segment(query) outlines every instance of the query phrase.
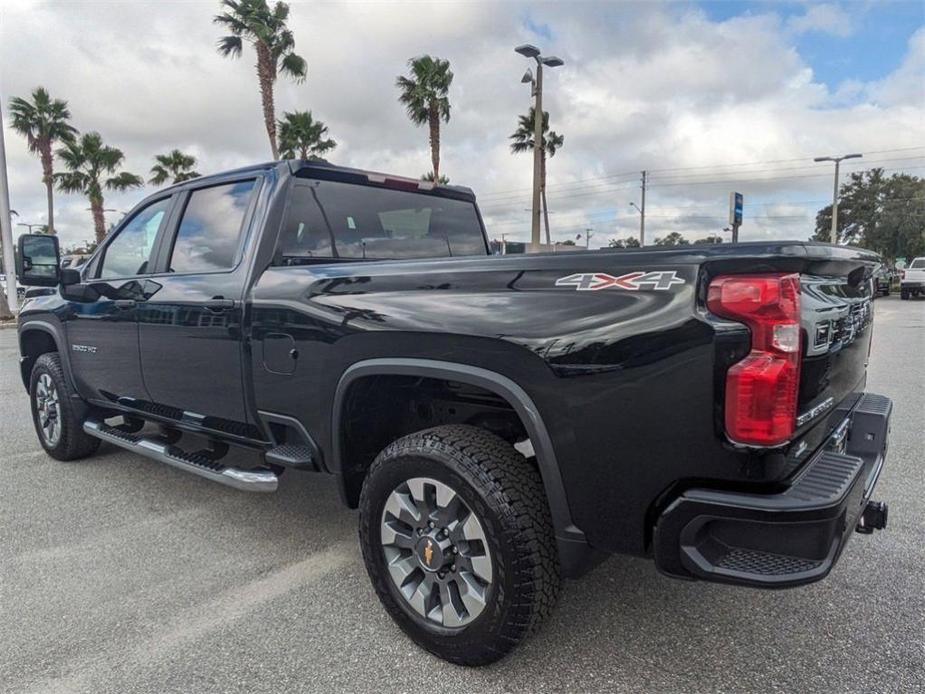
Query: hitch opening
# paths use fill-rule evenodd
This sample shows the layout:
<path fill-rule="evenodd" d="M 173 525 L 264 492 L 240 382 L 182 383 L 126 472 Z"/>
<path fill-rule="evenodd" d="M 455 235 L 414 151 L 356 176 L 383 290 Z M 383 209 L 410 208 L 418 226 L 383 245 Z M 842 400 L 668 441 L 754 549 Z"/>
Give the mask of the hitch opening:
<path fill-rule="evenodd" d="M 858 521 L 856 531 L 863 534 L 872 534 L 874 530 L 879 530 L 883 529 L 887 526 L 888 516 L 888 506 L 885 502 L 873 501 L 868 501 L 866 506 Z"/>

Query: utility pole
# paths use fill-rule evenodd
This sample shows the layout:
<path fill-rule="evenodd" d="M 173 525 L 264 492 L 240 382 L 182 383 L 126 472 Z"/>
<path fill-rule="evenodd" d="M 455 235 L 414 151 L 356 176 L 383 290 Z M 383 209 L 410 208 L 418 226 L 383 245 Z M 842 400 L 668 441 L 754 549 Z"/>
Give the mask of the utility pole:
<path fill-rule="evenodd" d="M 590 240 L 591 238 L 594 234 L 592 229 L 590 228 L 586 228 L 585 232 L 586 248 L 588 251 L 590 248 Z"/>
<path fill-rule="evenodd" d="M 640 247 L 645 246 L 645 214 L 646 198 L 647 176 L 647 171 L 643 170 L 641 173 L 641 204 L 640 215 L 641 213 L 640 222 Z"/>
<path fill-rule="evenodd" d="M 542 95 L 543 85 L 543 66 L 556 67 L 563 65 L 564 61 L 554 56 L 543 57 L 537 47 L 528 44 L 515 47 L 515 52 L 525 57 L 534 59 L 536 63 L 536 78 L 528 69 L 521 81 L 525 83 L 531 83 L 533 89 L 534 103 L 533 193 L 532 200 L 531 243 L 535 251 L 541 243 L 541 221 L 542 165 L 544 153 L 543 120 Z"/>
<path fill-rule="evenodd" d="M 2 114 L 0 114 L 0 244 L 2 244 L 3 263 L 6 279 L 6 297 L 11 311 L 15 313 L 18 309 L 18 301 L 16 285 L 16 276 L 14 256 L 8 183 L 3 129 L 2 124 Z"/>
<path fill-rule="evenodd" d="M 830 243 L 837 244 L 837 228 L 838 206 L 839 174 L 840 164 L 844 159 L 862 158 L 863 154 L 858 153 L 839 156 L 834 156 L 818 157 L 814 158 L 814 162 L 825 162 L 830 161 L 835 163 L 835 171 L 832 210 L 832 218 L 830 238 Z"/>

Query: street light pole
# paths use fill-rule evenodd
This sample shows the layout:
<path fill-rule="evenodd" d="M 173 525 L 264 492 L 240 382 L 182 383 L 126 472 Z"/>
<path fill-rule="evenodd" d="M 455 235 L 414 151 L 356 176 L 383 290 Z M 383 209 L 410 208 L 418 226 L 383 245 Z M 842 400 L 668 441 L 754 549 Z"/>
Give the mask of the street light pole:
<path fill-rule="evenodd" d="M 534 139 L 533 184 L 531 230 L 531 244 L 535 250 L 541 243 L 541 210 L 542 166 L 544 150 L 542 97 L 543 85 L 543 66 L 556 67 L 563 65 L 564 61 L 554 56 L 543 57 L 537 47 L 527 44 L 515 47 L 515 52 L 525 57 L 534 59 L 536 63 L 536 74 L 535 79 L 529 79 L 533 86 L 534 106 Z M 523 81 L 528 81 L 528 75 L 525 75 Z"/>
<path fill-rule="evenodd" d="M 837 244 L 838 195 L 840 162 L 846 159 L 862 158 L 863 154 L 857 153 L 839 156 L 815 157 L 814 162 L 825 162 L 830 161 L 835 163 L 835 171 L 832 210 L 832 218 L 830 238 L 830 243 Z"/>
<path fill-rule="evenodd" d="M 34 223 L 18 223 L 17 226 L 22 226 L 27 227 L 28 231 L 28 233 L 32 234 L 32 228 L 35 227 L 40 227 L 45 226 L 45 225 Z"/>
<path fill-rule="evenodd" d="M 640 212 L 641 216 L 640 221 L 640 247 L 645 246 L 645 212 L 646 198 L 647 176 L 647 171 L 643 170 L 641 173 L 641 207 Z"/>
<path fill-rule="evenodd" d="M 16 278 L 11 221 L 11 210 L 10 205 L 4 139 L 2 124 L 2 114 L 0 114 L 0 244 L 2 244 L 3 266 L 6 278 L 6 295 L 10 310 L 15 313 L 18 308 L 18 299 L 16 285 Z"/>

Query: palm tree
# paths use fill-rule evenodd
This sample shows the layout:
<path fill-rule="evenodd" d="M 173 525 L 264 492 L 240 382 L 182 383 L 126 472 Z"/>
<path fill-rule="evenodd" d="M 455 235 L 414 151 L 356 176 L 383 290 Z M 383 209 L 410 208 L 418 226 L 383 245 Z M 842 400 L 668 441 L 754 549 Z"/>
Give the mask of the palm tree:
<path fill-rule="evenodd" d="M 439 180 L 440 148 L 440 121 L 449 122 L 450 116 L 450 105 L 448 97 L 448 90 L 453 78 L 449 61 L 427 55 L 409 59 L 410 77 L 398 76 L 395 84 L 401 91 L 399 101 L 405 105 L 408 117 L 416 125 L 428 124 L 434 178 Z"/>
<path fill-rule="evenodd" d="M 58 142 L 67 142 L 72 140 L 78 131 L 67 122 L 71 116 L 66 100 L 52 99 L 47 91 L 42 87 L 37 87 L 31 94 L 32 102 L 18 97 L 13 97 L 10 102 L 11 124 L 12 128 L 26 137 L 30 151 L 38 154 L 41 162 L 43 174 L 42 179 L 46 187 L 49 233 L 54 234 L 53 183 L 54 179 L 53 164 L 53 146 Z"/>
<path fill-rule="evenodd" d="M 303 82 L 307 74 L 307 63 L 302 57 L 294 53 L 294 40 L 292 32 L 286 26 L 290 6 L 283 2 L 277 2 L 271 10 L 266 0 L 222 0 L 222 7 L 226 8 L 224 13 L 214 17 L 213 22 L 226 28 L 232 33 L 219 39 L 218 50 L 223 56 L 240 57 L 245 39 L 253 45 L 257 56 L 256 68 L 260 87 L 265 124 L 274 160 L 279 158 L 273 90 L 279 72 L 289 75 L 297 82 Z"/>
<path fill-rule="evenodd" d="M 420 178 L 421 181 L 430 182 L 435 182 L 439 185 L 445 185 L 449 184 L 450 180 L 447 176 L 441 174 L 438 178 L 435 179 L 434 172 L 433 171 L 423 174 Z"/>
<path fill-rule="evenodd" d="M 142 178 L 134 174 L 122 171 L 117 172 L 124 159 L 124 153 L 116 148 L 104 145 L 100 133 L 92 132 L 81 136 L 79 140 L 74 140 L 56 151 L 68 171 L 55 174 L 54 178 L 60 191 L 68 193 L 83 193 L 89 200 L 95 228 L 97 242 L 101 242 L 106 235 L 103 190 L 120 191 L 142 186 L 144 182 Z"/>
<path fill-rule="evenodd" d="M 152 176 L 148 181 L 154 185 L 162 185 L 171 178 L 174 184 L 199 177 L 199 173 L 193 170 L 196 164 L 196 158 L 191 155 L 187 155 L 175 148 L 169 153 L 155 156 L 155 164 L 151 169 Z"/>
<path fill-rule="evenodd" d="M 284 118 L 279 123 L 279 145 L 282 158 L 287 159 L 295 159 L 297 154 L 299 159 L 321 159 L 321 155 L 334 149 L 337 143 L 332 139 L 326 138 L 329 129 L 322 121 L 313 119 L 311 111 L 284 112 Z"/>
<path fill-rule="evenodd" d="M 550 234 L 548 212 L 546 196 L 546 159 L 554 156 L 557 150 L 564 145 L 564 136 L 549 130 L 549 113 L 544 110 L 542 119 L 543 147 L 541 161 L 541 192 L 547 245 L 550 244 Z M 518 126 L 516 130 L 510 137 L 512 141 L 511 147 L 512 153 L 532 152 L 534 147 L 535 125 L 535 108 L 531 107 L 527 114 L 518 117 Z"/>

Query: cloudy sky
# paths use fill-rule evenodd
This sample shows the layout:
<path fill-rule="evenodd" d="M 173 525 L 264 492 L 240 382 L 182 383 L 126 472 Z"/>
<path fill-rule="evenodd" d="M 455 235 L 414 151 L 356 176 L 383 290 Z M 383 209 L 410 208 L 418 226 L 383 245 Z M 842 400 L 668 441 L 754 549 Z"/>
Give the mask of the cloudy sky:
<path fill-rule="evenodd" d="M 846 170 L 873 166 L 925 176 L 925 5 L 921 2 L 778 3 L 484 2 L 293 2 L 290 25 L 310 71 L 304 84 L 277 83 L 277 111 L 309 109 L 326 123 L 339 145 L 330 158 L 337 163 L 416 177 L 430 169 L 426 129 L 412 126 L 396 99 L 395 79 L 411 56 L 427 53 L 450 59 L 455 76 L 451 89 L 452 117 L 443 134 L 442 170 L 456 183 L 471 186 L 479 196 L 492 237 L 528 238 L 532 164 L 529 155 L 511 155 L 507 139 L 530 102 L 529 87 L 519 82 L 528 61 L 513 52 L 514 45 L 532 43 L 564 59 L 566 66 L 546 72 L 545 106 L 566 143 L 549 165 L 549 201 L 554 241 L 594 228 L 593 246 L 638 233 L 638 217 L 628 203 L 639 199 L 639 170 L 649 170 L 647 239 L 678 229 L 692 239 L 719 231 L 726 223 L 729 190 L 738 190 L 747 196 L 741 239 L 806 238 L 812 233 L 815 211 L 831 197 L 831 165 L 811 163 L 814 156 L 863 151 L 865 159 Z M 204 174 L 269 158 L 251 50 L 234 62 L 215 52 L 217 0 L 142 2 L 35 2 L 0 0 L 0 92 L 5 114 L 10 96 L 25 96 L 38 84 L 69 103 L 76 128 L 97 131 L 126 154 L 125 170 L 147 176 L 154 155 L 177 147 L 195 155 Z M 46 219 L 40 165 L 4 121 L 12 203 L 23 222 L 41 223 Z M 81 196 L 57 194 L 57 224 L 65 246 L 92 238 L 92 221 Z M 107 196 L 106 207 L 126 211 L 152 189 Z"/>

